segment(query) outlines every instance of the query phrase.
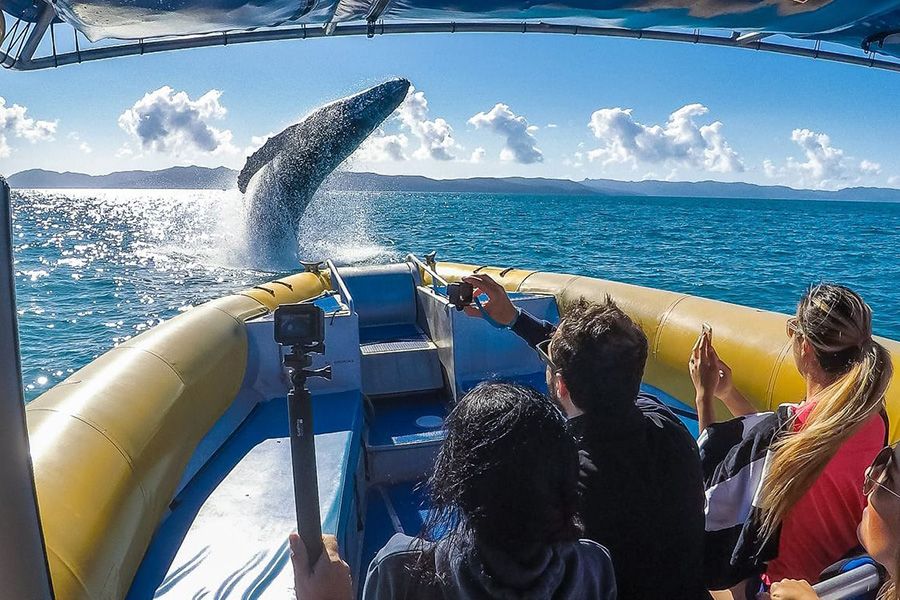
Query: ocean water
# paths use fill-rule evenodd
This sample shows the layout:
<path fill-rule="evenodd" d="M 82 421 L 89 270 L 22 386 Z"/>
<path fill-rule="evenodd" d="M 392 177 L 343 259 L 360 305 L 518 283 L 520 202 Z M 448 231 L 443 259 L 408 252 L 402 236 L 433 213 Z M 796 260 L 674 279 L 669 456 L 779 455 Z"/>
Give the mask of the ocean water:
<path fill-rule="evenodd" d="M 791 312 L 806 285 L 827 279 L 856 288 L 875 310 L 875 333 L 900 340 L 900 204 L 671 198 L 570 197 L 388 193 L 321 193 L 311 204 L 301 223 L 299 254 L 305 258 L 332 258 L 339 264 L 362 264 L 401 259 L 408 252 L 437 250 L 439 259 L 582 274 L 688 293 L 761 308 Z M 234 191 L 79 190 L 75 191 L 22 191 L 13 193 L 15 257 L 23 373 L 27 399 L 31 399 L 112 347 L 158 323 L 203 302 L 277 277 L 292 270 L 289 258 L 276 265 L 261 265 L 244 243 L 242 197 Z"/>

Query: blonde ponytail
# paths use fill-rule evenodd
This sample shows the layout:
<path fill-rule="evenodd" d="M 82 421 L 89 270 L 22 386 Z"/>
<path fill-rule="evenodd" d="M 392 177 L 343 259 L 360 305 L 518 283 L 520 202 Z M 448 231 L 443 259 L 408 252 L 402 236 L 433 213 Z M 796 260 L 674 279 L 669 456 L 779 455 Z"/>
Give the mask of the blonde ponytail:
<path fill-rule="evenodd" d="M 816 405 L 802 429 L 785 435 L 772 446 L 773 456 L 762 486 L 761 502 L 762 516 L 761 531 L 764 538 L 771 536 L 792 508 L 810 488 L 841 445 L 869 419 L 883 409 L 883 398 L 892 374 L 892 366 L 888 351 L 871 338 L 871 310 L 856 293 L 842 286 L 822 284 L 809 289 L 798 307 L 797 334 L 809 341 L 815 351 L 817 360 L 825 372 L 835 376 L 834 382 L 815 397 Z"/>

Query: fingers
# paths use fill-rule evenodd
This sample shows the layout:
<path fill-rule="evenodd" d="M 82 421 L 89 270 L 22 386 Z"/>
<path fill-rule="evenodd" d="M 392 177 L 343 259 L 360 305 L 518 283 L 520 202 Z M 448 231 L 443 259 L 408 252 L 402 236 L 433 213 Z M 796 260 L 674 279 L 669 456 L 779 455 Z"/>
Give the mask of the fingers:
<path fill-rule="evenodd" d="M 698 337 L 695 343 L 692 348 L 691 352 L 692 358 L 696 360 L 699 356 L 699 351 L 703 338 L 703 333 Z"/>
<path fill-rule="evenodd" d="M 717 357 L 718 367 L 724 376 L 730 377 L 732 373 L 731 368 L 727 364 Z"/>
<path fill-rule="evenodd" d="M 467 316 L 474 317 L 481 317 L 482 315 L 481 311 L 475 306 L 469 306 L 464 307 L 463 311 Z"/>
<path fill-rule="evenodd" d="M 295 574 L 309 573 L 309 561 L 306 547 L 298 533 L 291 533 L 289 537 L 290 554 L 294 569 Z"/>
<path fill-rule="evenodd" d="M 487 274 L 474 274 L 463 277 L 463 281 L 464 281 L 478 288 L 489 296 L 491 296 L 498 293 L 505 294 L 506 292 L 502 285 L 497 282 Z"/>
<path fill-rule="evenodd" d="M 333 535 L 323 535 L 323 545 L 325 550 L 329 557 L 333 560 L 340 560 L 339 549 L 336 537 Z"/>

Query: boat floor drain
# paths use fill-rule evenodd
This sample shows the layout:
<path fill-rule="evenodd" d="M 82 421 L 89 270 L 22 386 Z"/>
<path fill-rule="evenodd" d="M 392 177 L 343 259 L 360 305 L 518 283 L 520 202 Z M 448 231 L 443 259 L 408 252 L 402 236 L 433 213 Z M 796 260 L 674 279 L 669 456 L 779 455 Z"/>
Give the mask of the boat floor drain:
<path fill-rule="evenodd" d="M 422 428 L 428 429 L 432 429 L 441 427 L 443 423 L 443 419 L 441 417 L 434 415 L 426 415 L 416 419 L 416 425 Z"/>

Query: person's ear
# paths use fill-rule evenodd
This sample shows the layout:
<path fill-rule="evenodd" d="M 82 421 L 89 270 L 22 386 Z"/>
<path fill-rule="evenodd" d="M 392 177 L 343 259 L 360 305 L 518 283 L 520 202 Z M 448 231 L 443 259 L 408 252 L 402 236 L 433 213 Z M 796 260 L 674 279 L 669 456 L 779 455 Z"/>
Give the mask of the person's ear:
<path fill-rule="evenodd" d="M 561 374 L 557 373 L 555 378 L 556 394 L 559 399 L 567 402 L 571 402 L 570 396 L 567 385 L 564 378 Z"/>
<path fill-rule="evenodd" d="M 811 359 L 814 355 L 814 349 L 811 343 L 804 337 L 801 342 L 801 355 L 806 359 Z"/>

